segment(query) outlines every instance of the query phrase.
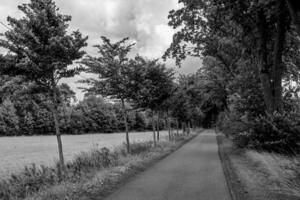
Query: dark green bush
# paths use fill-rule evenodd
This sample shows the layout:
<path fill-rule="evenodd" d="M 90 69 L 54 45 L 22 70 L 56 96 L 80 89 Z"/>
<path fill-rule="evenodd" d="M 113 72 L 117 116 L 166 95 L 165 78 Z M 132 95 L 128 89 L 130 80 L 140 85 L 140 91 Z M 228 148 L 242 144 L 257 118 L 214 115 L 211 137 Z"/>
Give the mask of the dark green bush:
<path fill-rule="evenodd" d="M 249 147 L 251 147 L 260 150 L 273 151 L 279 153 L 287 153 L 289 154 L 298 152 L 300 147 L 300 127 L 299 120 L 298 116 L 287 114 L 276 114 L 272 116 L 260 117 L 255 120 L 250 131 L 249 138 Z"/>
<path fill-rule="evenodd" d="M 242 115 L 238 112 L 234 111 L 231 112 L 227 111 L 220 114 L 218 120 L 217 127 L 225 134 L 233 139 L 234 143 L 237 147 L 244 148 L 244 147 L 253 148 L 257 150 L 261 150 L 289 154 L 293 154 L 299 152 L 300 136 L 300 118 L 298 114 L 293 114 L 289 113 L 269 115 L 265 116 L 251 117 L 247 116 L 246 114 Z"/>

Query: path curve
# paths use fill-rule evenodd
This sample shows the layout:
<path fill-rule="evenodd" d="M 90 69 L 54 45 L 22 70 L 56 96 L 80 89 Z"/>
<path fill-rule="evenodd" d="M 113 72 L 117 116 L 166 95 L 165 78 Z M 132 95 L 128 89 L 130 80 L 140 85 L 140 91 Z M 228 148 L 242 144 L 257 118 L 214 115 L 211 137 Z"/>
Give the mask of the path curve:
<path fill-rule="evenodd" d="M 107 200 L 230 200 L 230 197 L 218 152 L 218 147 L 216 139 L 216 133 L 212 130 L 206 130 L 194 139 L 172 154 L 137 176 L 133 180 L 126 184 L 106 199 Z"/>

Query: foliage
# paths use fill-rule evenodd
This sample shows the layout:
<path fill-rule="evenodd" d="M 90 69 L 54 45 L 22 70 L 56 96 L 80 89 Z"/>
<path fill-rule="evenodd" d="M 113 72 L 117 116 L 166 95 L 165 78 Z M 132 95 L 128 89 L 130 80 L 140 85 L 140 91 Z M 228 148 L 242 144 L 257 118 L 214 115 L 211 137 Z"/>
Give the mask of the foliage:
<path fill-rule="evenodd" d="M 278 146 L 287 150 L 296 146 L 289 142 L 292 137 L 297 126 L 289 120 L 278 119 L 278 115 L 290 116 L 299 99 L 297 87 L 291 87 L 298 84 L 299 76 L 299 45 L 299 17 L 294 13 L 299 13 L 299 5 L 293 1 L 277 1 L 273 0 L 261 1 L 250 0 L 246 1 L 235 0 L 229 1 L 211 1 L 207 0 L 195 1 L 179 0 L 182 6 L 176 10 L 169 11 L 169 25 L 177 31 L 169 48 L 165 53 L 164 58 L 170 57 L 176 59 L 176 63 L 180 65 L 181 61 L 190 56 L 202 58 L 203 66 L 197 73 L 198 90 L 200 94 L 198 100 L 200 104 L 199 108 L 204 115 L 204 125 L 214 122 L 219 114 L 217 125 L 228 134 L 238 137 L 246 146 L 251 143 L 264 146 L 268 143 L 275 143 L 279 142 Z M 272 148 L 277 151 L 275 144 Z M 277 127 L 278 131 L 272 127 Z"/>
<path fill-rule="evenodd" d="M 107 133 L 118 132 L 126 130 L 123 119 L 121 104 L 113 104 L 105 101 L 102 97 L 98 97 L 91 95 L 76 104 L 71 103 L 72 95 L 66 99 L 65 95 L 59 92 L 61 94 L 59 101 L 60 102 L 58 112 L 61 130 L 65 134 Z M 0 135 L 3 136 L 36 135 L 52 135 L 54 132 L 53 125 L 52 114 L 49 108 L 47 98 L 42 94 L 29 95 L 26 93 L 21 94 L 16 88 L 17 95 L 10 95 L 6 91 L 3 96 L 10 96 L 10 99 L 4 100 L 0 106 Z M 132 130 L 141 131 L 147 130 L 149 119 L 145 112 L 132 111 L 128 113 L 128 123 Z M 127 106 L 128 111 L 132 109 L 128 104 Z M 72 91 L 67 91 L 71 94 L 75 93 Z"/>
<path fill-rule="evenodd" d="M 131 84 L 131 88 L 135 88 L 131 91 L 132 95 L 131 100 L 133 102 L 134 106 L 138 108 L 149 109 L 155 112 L 162 110 L 163 103 L 172 96 L 173 88 L 174 73 L 173 69 L 168 69 L 165 65 L 161 64 L 156 60 L 148 60 L 139 56 L 138 55 L 135 59 L 134 63 L 131 67 L 131 74 L 130 80 L 132 80 Z"/>
<path fill-rule="evenodd" d="M 275 116 L 262 117 L 258 118 L 254 123 L 248 137 L 249 137 L 249 142 L 248 146 L 261 150 L 274 151 L 278 153 L 293 154 L 299 153 L 299 143 L 300 139 L 299 132 L 300 130 L 299 115 L 295 116 L 292 116 L 288 114 L 279 114 Z"/>
<path fill-rule="evenodd" d="M 115 43 L 111 43 L 109 39 L 105 37 L 101 37 L 103 44 L 93 46 L 98 49 L 99 57 L 94 57 L 88 56 L 81 62 L 87 67 L 86 72 L 88 73 L 92 73 L 99 77 L 96 79 L 92 78 L 81 81 L 87 84 L 91 87 L 85 89 L 86 91 L 93 94 L 97 94 L 114 99 L 127 99 L 128 92 L 127 87 L 129 81 L 126 74 L 128 66 L 129 58 L 128 60 L 127 55 L 130 51 L 133 45 L 133 44 L 128 45 L 126 44 L 129 38 L 125 38 L 122 40 Z"/>
<path fill-rule="evenodd" d="M 79 68 L 71 69 L 67 68 L 73 61 L 82 57 L 85 52 L 80 50 L 83 47 L 87 45 L 86 43 L 87 37 L 83 38 L 80 32 L 76 31 L 69 35 L 67 35 L 68 22 L 71 22 L 71 16 L 58 14 L 58 9 L 52 0 L 32 0 L 30 3 L 21 5 L 17 8 L 25 14 L 24 18 L 17 19 L 8 16 L 8 22 L 12 29 L 5 33 L 6 39 L 0 39 L 0 46 L 10 50 L 6 57 L 6 62 L 1 66 L 3 73 L 14 75 L 20 75 L 24 76 L 28 79 L 34 81 L 43 86 L 51 88 L 56 84 L 59 79 L 66 77 L 71 77 L 78 73 Z"/>
<path fill-rule="evenodd" d="M 19 131 L 19 120 L 16 113 L 16 110 L 13 103 L 8 99 L 1 104 L 0 109 L 0 135 L 7 135 L 11 136 L 15 134 L 15 133 Z"/>

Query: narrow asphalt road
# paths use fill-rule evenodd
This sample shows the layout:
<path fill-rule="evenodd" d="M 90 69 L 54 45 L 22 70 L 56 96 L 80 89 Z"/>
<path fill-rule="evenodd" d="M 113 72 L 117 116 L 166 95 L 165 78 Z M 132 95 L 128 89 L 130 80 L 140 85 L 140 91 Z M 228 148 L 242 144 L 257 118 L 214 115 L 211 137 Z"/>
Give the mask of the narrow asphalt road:
<path fill-rule="evenodd" d="M 212 130 L 206 130 L 199 135 L 194 139 L 172 154 L 144 172 L 139 175 L 107 198 L 107 200 L 230 200 L 230 197 L 223 172 L 221 162 L 218 155 L 218 147 L 216 139 L 216 133 Z"/>

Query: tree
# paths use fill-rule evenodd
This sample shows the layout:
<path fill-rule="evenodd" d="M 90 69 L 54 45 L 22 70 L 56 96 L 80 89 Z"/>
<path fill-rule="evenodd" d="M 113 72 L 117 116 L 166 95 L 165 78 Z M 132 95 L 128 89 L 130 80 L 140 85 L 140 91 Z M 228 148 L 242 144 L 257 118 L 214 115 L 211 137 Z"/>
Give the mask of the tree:
<path fill-rule="evenodd" d="M 154 144 L 156 144 L 155 130 L 155 126 L 158 126 L 158 120 L 155 120 L 155 113 L 158 114 L 164 102 L 172 95 L 173 89 L 174 72 L 173 69 L 168 69 L 165 65 L 161 64 L 156 60 L 148 60 L 139 56 L 135 58 L 134 64 L 131 65 L 131 75 L 130 82 L 132 90 L 130 92 L 133 103 L 137 108 L 150 109 L 152 112 L 152 124 Z"/>
<path fill-rule="evenodd" d="M 41 92 L 47 93 L 52 103 L 51 108 L 58 144 L 60 164 L 60 169 L 64 172 L 64 160 L 58 116 L 58 92 L 57 85 L 60 79 L 75 76 L 81 70 L 78 68 L 69 69 L 67 66 L 73 64 L 73 61 L 81 58 L 86 53 L 80 49 L 88 44 L 86 43 L 87 37 L 83 37 L 79 30 L 69 34 L 67 32 L 68 24 L 71 20 L 71 16 L 59 14 L 58 9 L 53 0 L 31 0 L 30 3 L 19 5 L 18 9 L 25 14 L 21 19 L 16 19 L 8 16 L 8 20 L 11 29 L 5 33 L 5 39 L 0 39 L 0 46 L 9 50 L 9 52 L 1 61 L 2 73 L 8 74 L 13 76 L 20 75 L 26 78 L 27 80 L 36 82 Z"/>
<path fill-rule="evenodd" d="M 18 134 L 19 128 L 19 119 L 17 115 L 16 114 L 16 110 L 13 103 L 9 100 L 11 99 L 7 99 L 1 104 L 0 109 L 0 135 L 9 135 L 7 136 L 16 135 L 17 132 Z"/>
<path fill-rule="evenodd" d="M 246 1 L 235 0 L 229 1 L 210 1 L 206 0 L 198 1 L 190 1 L 182 0 L 184 6 L 175 11 L 171 11 L 169 16 L 170 20 L 169 24 L 174 28 L 182 27 L 174 36 L 173 43 L 167 51 L 165 57 L 170 56 L 176 58 L 178 64 L 189 55 L 198 57 L 203 56 L 212 56 L 225 67 L 228 74 L 234 76 L 243 72 L 239 67 L 243 63 L 247 63 L 257 70 L 259 77 L 259 81 L 267 113 L 282 112 L 283 105 L 282 98 L 283 91 L 282 82 L 286 75 L 286 70 L 293 61 L 287 58 L 287 52 L 292 49 L 294 55 L 298 55 L 297 48 L 292 48 L 290 40 L 295 37 L 295 31 L 290 28 L 291 22 L 289 15 L 289 8 L 287 2 L 293 3 L 292 8 L 298 9 L 298 4 L 294 1 L 274 0 L 258 1 L 254 0 Z M 296 26 L 297 21 L 293 20 Z"/>
<path fill-rule="evenodd" d="M 296 31 L 299 37 L 300 37 L 300 5 L 299 1 L 295 0 L 286 0 L 286 2 L 288 6 L 290 16 L 292 20 L 292 22 L 294 25 L 296 29 Z"/>
<path fill-rule="evenodd" d="M 130 152 L 129 130 L 128 123 L 128 116 L 126 107 L 125 102 L 128 98 L 129 94 L 129 90 L 128 86 L 129 84 L 128 73 L 129 61 L 128 54 L 134 44 L 126 44 L 129 38 L 125 38 L 120 41 L 113 43 L 106 37 L 101 37 L 102 41 L 102 44 L 93 46 L 98 49 L 99 57 L 95 57 L 89 56 L 85 58 L 82 62 L 87 67 L 86 72 L 94 74 L 98 76 L 98 79 L 90 78 L 81 82 L 86 83 L 91 87 L 86 89 L 89 93 L 97 94 L 101 94 L 102 96 L 120 100 L 121 102 L 123 114 L 126 133 L 126 137 L 127 151 Z"/>

